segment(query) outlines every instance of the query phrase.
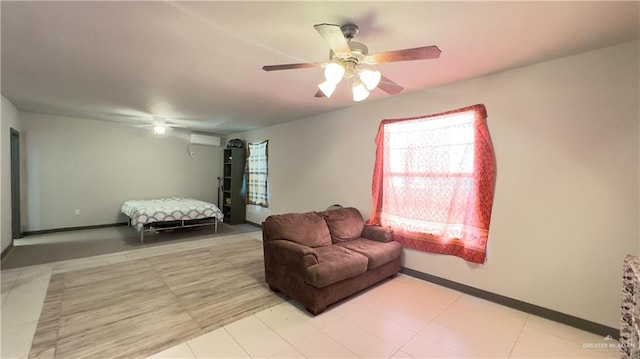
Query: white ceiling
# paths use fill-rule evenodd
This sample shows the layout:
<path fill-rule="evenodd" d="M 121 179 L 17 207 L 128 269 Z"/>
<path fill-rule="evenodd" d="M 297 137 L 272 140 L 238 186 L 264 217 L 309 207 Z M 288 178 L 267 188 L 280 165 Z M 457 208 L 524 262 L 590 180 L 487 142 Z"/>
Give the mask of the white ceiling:
<path fill-rule="evenodd" d="M 350 100 L 345 84 L 331 99 L 313 97 L 323 79 L 322 70 L 318 68 L 263 72 L 261 66 L 285 63 L 326 61 L 329 55 L 328 47 L 313 28 L 313 24 L 354 22 L 361 28 L 357 41 L 367 44 L 371 53 L 437 44 L 442 51 L 441 59 L 381 64 L 376 67 L 406 89 L 401 94 L 637 39 L 640 33 L 640 2 L 537 2 L 396 2 L 392 1 L 324 2 L 178 2 L 164 1 L 142 2 L 15 2 L 1 1 L 1 93 L 21 111 L 36 112 L 133 123 L 151 122 L 153 115 L 166 117 L 193 130 L 222 134 L 257 128 L 357 105 Z M 366 101 L 375 101 L 390 96 L 376 89 Z"/>

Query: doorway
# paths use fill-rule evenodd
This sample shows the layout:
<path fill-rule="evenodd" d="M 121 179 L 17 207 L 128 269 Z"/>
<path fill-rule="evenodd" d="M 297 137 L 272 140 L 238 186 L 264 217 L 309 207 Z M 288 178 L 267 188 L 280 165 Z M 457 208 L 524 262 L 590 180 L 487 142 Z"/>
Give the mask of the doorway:
<path fill-rule="evenodd" d="M 10 127 L 10 155 L 11 177 L 11 205 L 12 227 L 12 239 L 17 239 L 22 237 L 21 226 L 21 220 L 20 215 L 21 211 L 20 206 L 20 136 L 18 131 Z"/>

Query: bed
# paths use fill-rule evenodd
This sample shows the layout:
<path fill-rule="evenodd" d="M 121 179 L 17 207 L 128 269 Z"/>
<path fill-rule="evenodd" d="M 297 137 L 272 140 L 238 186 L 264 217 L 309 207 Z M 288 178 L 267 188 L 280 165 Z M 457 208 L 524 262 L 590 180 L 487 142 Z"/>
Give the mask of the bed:
<path fill-rule="evenodd" d="M 139 200 L 128 200 L 124 202 L 121 208 L 122 213 L 129 217 L 129 225 L 135 229 L 140 233 L 140 242 L 144 244 L 144 232 L 158 232 L 171 230 L 179 228 L 185 228 L 212 225 L 217 233 L 218 222 L 223 220 L 223 212 L 214 204 L 190 198 L 180 197 L 170 197 L 168 198 L 163 198 Z"/>

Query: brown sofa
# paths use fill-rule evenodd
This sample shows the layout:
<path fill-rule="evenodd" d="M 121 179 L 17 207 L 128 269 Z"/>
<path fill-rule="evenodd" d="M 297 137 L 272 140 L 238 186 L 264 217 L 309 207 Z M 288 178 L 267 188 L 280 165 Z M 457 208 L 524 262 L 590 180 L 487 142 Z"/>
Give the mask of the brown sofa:
<path fill-rule="evenodd" d="M 399 272 L 401 265 L 401 245 L 393 240 L 391 230 L 383 227 L 366 225 L 359 211 L 353 207 L 321 212 L 295 213 L 269 216 L 262 224 L 265 272 L 266 280 L 272 290 L 281 292 L 290 297 L 299 301 L 314 315 L 320 313 L 329 305 L 355 293 Z"/>

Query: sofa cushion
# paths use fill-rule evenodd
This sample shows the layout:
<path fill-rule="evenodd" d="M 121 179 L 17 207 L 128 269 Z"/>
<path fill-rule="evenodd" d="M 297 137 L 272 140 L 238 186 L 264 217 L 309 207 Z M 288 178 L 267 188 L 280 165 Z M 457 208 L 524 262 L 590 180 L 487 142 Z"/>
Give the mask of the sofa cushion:
<path fill-rule="evenodd" d="M 358 209 L 350 207 L 348 208 L 344 208 L 322 212 L 330 232 L 332 241 L 334 243 L 360 238 L 364 227 L 364 221 L 361 214 Z"/>
<path fill-rule="evenodd" d="M 306 213 L 292 213 L 277 215 L 272 215 L 268 217 L 263 224 L 263 230 L 268 234 L 268 238 L 273 240 L 280 239 L 286 239 L 304 245 L 311 247 L 317 247 L 331 244 L 331 237 L 326 223 L 321 215 L 315 212 L 310 212 Z"/>
<path fill-rule="evenodd" d="M 343 247 L 361 254 L 368 258 L 368 269 L 373 269 L 383 265 L 401 256 L 401 251 L 402 247 L 400 243 L 395 241 L 387 242 L 380 242 L 371 240 L 364 238 L 359 238 L 354 240 L 342 242 L 334 245 Z"/>
<path fill-rule="evenodd" d="M 332 245 L 316 248 L 318 263 L 307 268 L 305 275 L 305 281 L 314 287 L 318 288 L 322 288 L 345 279 L 353 277 L 366 272 L 368 261 L 367 257 L 343 247 Z"/>
<path fill-rule="evenodd" d="M 388 242 L 393 241 L 393 230 L 388 227 L 383 227 L 376 225 L 365 225 L 362 233 L 362 237 L 380 242 Z"/>

